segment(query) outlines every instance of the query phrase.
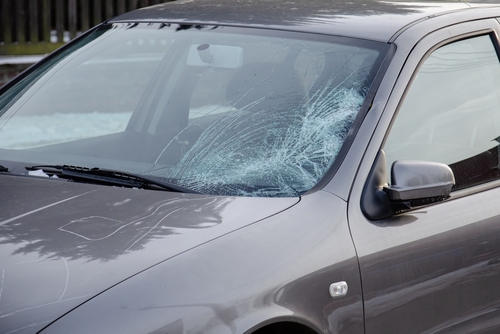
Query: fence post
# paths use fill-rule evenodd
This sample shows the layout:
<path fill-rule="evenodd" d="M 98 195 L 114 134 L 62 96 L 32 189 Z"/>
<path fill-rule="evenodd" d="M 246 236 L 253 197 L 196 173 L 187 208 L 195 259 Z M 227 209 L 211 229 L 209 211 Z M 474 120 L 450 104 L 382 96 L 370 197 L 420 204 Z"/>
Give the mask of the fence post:
<path fill-rule="evenodd" d="M 129 0 L 129 6 L 128 10 L 130 11 L 136 9 L 137 9 L 138 0 Z"/>
<path fill-rule="evenodd" d="M 90 28 L 90 27 L 89 20 L 90 22 L 89 13 L 89 4 L 90 4 L 89 0 L 80 0 L 81 8 L 81 26 L 82 32 L 84 32 Z"/>
<path fill-rule="evenodd" d="M 29 3 L 29 15 L 30 33 L 30 37 L 29 37 L 31 42 L 36 43 L 39 41 L 39 37 L 38 32 L 39 32 L 38 15 L 38 1 L 36 0 L 30 0 Z"/>
<path fill-rule="evenodd" d="M 106 0 L 106 8 L 105 19 L 106 19 L 110 18 L 114 16 L 113 4 L 113 0 Z"/>
<path fill-rule="evenodd" d="M 117 15 L 121 14 L 125 12 L 125 0 L 117 0 Z"/>
<path fill-rule="evenodd" d="M 51 24 L 50 20 L 51 16 L 50 14 L 52 9 L 50 0 L 43 0 L 42 15 L 42 29 L 43 27 L 42 39 L 45 43 L 49 43 L 51 42 L 50 37 Z"/>
<path fill-rule="evenodd" d="M 24 1 L 17 1 L 15 2 L 16 24 L 16 41 L 19 43 L 24 43 L 26 40 L 26 21 L 27 23 L 26 16 L 26 9 L 24 5 Z"/>
<path fill-rule="evenodd" d="M 12 28 L 11 13 L 12 13 L 11 8 L 11 4 L 9 0 L 2 0 L 2 5 L 3 13 L 2 18 L 4 33 L 3 39 L 6 44 L 8 44 L 12 43 L 12 31 L 11 26 Z"/>
<path fill-rule="evenodd" d="M 77 15 L 76 16 L 77 9 L 77 5 L 76 0 L 68 0 L 68 27 L 70 40 L 76 37 Z"/>
<path fill-rule="evenodd" d="M 102 20 L 101 1 L 102 0 L 94 0 L 93 3 L 94 6 L 93 7 L 94 12 L 93 15 L 93 25 L 95 25 L 99 24 Z"/>
<path fill-rule="evenodd" d="M 56 0 L 56 4 L 55 9 L 56 13 L 56 21 L 57 41 L 59 42 L 63 42 L 64 40 L 64 5 L 63 0 Z"/>

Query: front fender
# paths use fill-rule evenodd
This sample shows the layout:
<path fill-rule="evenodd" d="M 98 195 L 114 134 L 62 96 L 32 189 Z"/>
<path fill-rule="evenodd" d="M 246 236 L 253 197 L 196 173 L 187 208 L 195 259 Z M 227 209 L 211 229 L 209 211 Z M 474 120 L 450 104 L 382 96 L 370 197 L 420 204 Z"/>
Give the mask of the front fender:
<path fill-rule="evenodd" d="M 308 324 L 316 330 L 324 333 L 349 332 L 358 333 L 363 332 L 363 318 L 361 288 L 357 260 L 346 220 L 346 203 L 333 195 L 319 191 L 303 197 L 298 204 L 280 213 L 220 237 L 174 257 L 126 280 L 97 296 L 64 316 L 46 328 L 43 333 L 199 333 L 246 333 L 270 323 L 284 320 Z M 329 295 L 329 284 L 339 281 L 347 281 L 349 289 L 345 297 L 333 298 Z"/>

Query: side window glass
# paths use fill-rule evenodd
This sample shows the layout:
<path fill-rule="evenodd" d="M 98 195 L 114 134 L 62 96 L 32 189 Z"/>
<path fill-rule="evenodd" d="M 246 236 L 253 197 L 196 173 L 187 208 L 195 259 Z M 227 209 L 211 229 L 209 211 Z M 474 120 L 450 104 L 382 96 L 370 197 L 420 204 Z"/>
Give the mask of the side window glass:
<path fill-rule="evenodd" d="M 500 121 L 500 62 L 490 36 L 482 36 L 459 41 L 443 46 L 432 53 L 425 61 L 419 70 L 397 115 L 384 147 L 386 153 L 388 168 L 397 160 L 407 159 L 440 162 L 449 165 L 455 174 L 456 182 L 454 189 L 459 189 L 500 178 L 499 165 Z"/>

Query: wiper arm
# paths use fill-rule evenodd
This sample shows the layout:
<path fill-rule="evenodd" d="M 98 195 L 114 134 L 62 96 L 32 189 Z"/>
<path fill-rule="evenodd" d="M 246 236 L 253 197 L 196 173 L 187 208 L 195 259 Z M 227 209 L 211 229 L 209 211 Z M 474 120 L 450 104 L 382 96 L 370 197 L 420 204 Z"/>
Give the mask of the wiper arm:
<path fill-rule="evenodd" d="M 34 170 L 42 170 L 46 173 L 55 175 L 59 177 L 70 179 L 75 181 L 82 180 L 87 180 L 93 183 L 145 189 L 160 190 L 167 190 L 185 193 L 200 193 L 193 190 L 176 185 L 156 178 L 151 176 L 145 176 L 137 174 L 114 170 L 97 168 L 97 167 L 92 168 L 64 165 L 36 165 L 29 167 L 25 167 L 27 171 Z"/>

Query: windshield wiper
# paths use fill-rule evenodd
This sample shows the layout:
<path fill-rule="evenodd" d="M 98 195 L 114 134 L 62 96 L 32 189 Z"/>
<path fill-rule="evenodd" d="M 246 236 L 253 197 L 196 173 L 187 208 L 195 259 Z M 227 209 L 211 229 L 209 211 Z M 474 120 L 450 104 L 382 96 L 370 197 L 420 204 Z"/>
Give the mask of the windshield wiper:
<path fill-rule="evenodd" d="M 199 193 L 199 192 L 161 180 L 152 176 L 146 176 L 114 170 L 97 168 L 98 167 L 90 168 L 77 166 L 61 165 L 37 165 L 29 167 L 25 167 L 27 171 L 41 170 L 45 173 L 55 175 L 60 178 L 64 178 L 82 182 L 87 181 L 93 183 L 144 189 L 159 190 L 166 190 L 185 193 Z"/>

